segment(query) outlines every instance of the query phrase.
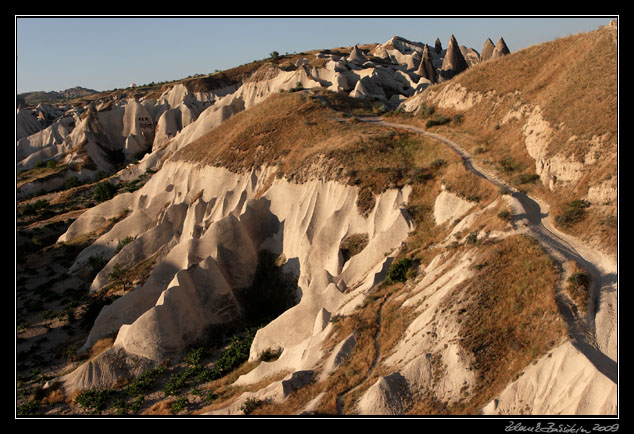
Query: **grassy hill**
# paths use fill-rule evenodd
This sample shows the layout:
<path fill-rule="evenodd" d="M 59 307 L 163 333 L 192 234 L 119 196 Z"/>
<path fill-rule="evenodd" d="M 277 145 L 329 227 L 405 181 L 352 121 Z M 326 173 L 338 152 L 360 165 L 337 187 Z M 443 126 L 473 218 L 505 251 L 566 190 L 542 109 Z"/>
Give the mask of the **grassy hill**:
<path fill-rule="evenodd" d="M 23 99 L 27 106 L 35 106 L 41 103 L 46 103 L 53 104 L 63 102 L 80 97 L 91 95 L 97 93 L 98 91 L 77 86 L 72 88 L 57 92 L 58 91 L 37 91 L 18 94 L 18 100 Z"/>

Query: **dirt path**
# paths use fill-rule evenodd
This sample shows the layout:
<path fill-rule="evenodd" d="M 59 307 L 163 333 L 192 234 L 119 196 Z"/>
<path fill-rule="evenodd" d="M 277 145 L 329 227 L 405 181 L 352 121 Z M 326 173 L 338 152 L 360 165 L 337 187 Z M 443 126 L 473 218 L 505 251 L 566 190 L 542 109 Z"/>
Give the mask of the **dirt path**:
<path fill-rule="evenodd" d="M 610 345 L 616 335 L 617 318 L 616 269 L 612 264 L 606 265 L 606 260 L 574 238 L 559 232 L 553 226 L 548 213 L 538 201 L 508 185 L 476 164 L 469 153 L 454 142 L 440 135 L 410 125 L 387 122 L 380 117 L 360 118 L 356 120 L 408 130 L 430 137 L 447 145 L 461 157 L 466 169 L 501 188 L 506 188 L 519 206 L 513 213 L 515 222 L 524 222 L 526 234 L 536 239 L 559 267 L 562 272 L 562 276 L 557 293 L 557 300 L 561 313 L 567 324 L 569 335 L 573 344 L 598 370 L 615 383 L 618 383 L 618 370 L 616 350 L 615 345 Z M 563 289 L 570 272 L 567 265 L 568 261 L 575 261 L 590 273 L 592 278 L 589 290 L 590 300 L 587 315 L 581 315 Z M 595 321 L 602 308 L 601 322 Z"/>

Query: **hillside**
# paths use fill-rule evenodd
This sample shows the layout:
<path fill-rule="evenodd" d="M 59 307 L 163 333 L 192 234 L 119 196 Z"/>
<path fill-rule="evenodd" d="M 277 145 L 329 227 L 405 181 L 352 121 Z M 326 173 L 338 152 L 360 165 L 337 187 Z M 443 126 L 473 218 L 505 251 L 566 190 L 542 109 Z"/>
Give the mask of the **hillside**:
<path fill-rule="evenodd" d="M 451 117 L 458 114 L 462 121 L 459 126 L 439 127 L 438 132 L 456 138 L 483 164 L 495 169 L 500 177 L 529 192 L 550 205 L 553 216 L 562 216 L 558 221 L 558 229 L 576 235 L 616 258 L 617 222 L 617 165 L 618 113 L 616 28 L 605 27 L 590 33 L 571 36 L 522 50 L 509 56 L 475 65 L 450 83 L 435 85 L 425 93 L 406 103 L 404 109 L 409 112 L 423 114 L 419 108 L 421 104 L 438 108 L 438 113 Z M 591 205 L 577 216 L 567 211 L 573 199 L 587 201 Z M 423 126 L 428 120 L 421 118 L 416 123 Z"/>
<path fill-rule="evenodd" d="M 53 103 L 64 102 L 73 99 L 86 96 L 97 93 L 96 90 L 85 88 L 78 86 L 61 91 L 38 91 L 22 93 L 17 95 L 18 101 L 23 101 L 26 106 L 35 106 L 41 103 Z"/>
<path fill-rule="evenodd" d="M 482 415 L 612 415 L 617 413 L 616 242 L 616 207 L 609 188 L 616 180 L 615 89 L 610 78 L 595 87 L 594 106 L 585 99 L 583 78 L 597 72 L 585 59 L 600 54 L 603 74 L 612 74 L 614 29 L 604 28 L 511 53 L 480 61 L 477 51 L 459 46 L 453 35 L 446 49 L 395 37 L 386 42 L 279 56 L 202 77 L 84 97 L 46 128 L 17 140 L 16 362 L 19 415 L 309 415 L 313 416 Z M 573 221 L 556 218 L 572 196 L 580 200 Z M 574 176 L 565 171 L 582 152 L 584 160 Z M 585 228 L 603 219 L 610 220 L 600 231 Z M 565 109 L 557 105 L 562 95 L 570 99 Z M 597 110 L 578 121 L 579 110 Z M 506 80 L 508 70 L 518 73 L 517 80 Z"/>

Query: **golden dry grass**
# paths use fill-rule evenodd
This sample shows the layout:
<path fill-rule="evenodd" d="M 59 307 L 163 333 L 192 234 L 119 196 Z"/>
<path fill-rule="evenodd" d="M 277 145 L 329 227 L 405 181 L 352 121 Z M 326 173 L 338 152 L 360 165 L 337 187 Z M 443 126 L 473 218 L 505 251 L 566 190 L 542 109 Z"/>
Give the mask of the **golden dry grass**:
<path fill-rule="evenodd" d="M 555 300 L 555 290 L 559 277 L 559 272 L 547 255 L 532 238 L 518 235 L 506 238 L 496 243 L 483 245 L 475 277 L 464 283 L 470 295 L 470 301 L 461 325 L 461 345 L 474 356 L 474 367 L 478 376 L 475 391 L 470 400 L 451 410 L 452 412 L 472 414 L 499 392 L 529 363 L 555 346 L 566 334 Z"/>

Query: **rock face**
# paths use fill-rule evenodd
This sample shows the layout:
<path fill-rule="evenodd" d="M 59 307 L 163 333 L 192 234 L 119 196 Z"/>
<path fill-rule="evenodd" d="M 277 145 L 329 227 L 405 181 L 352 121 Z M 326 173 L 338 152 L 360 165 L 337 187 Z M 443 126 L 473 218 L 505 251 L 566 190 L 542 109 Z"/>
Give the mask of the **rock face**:
<path fill-rule="evenodd" d="M 455 37 L 452 35 L 449 41 L 448 47 L 441 68 L 441 77 L 443 80 L 447 80 L 454 77 L 454 76 L 467 69 L 469 66 L 462 53 Z"/>

